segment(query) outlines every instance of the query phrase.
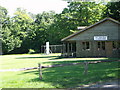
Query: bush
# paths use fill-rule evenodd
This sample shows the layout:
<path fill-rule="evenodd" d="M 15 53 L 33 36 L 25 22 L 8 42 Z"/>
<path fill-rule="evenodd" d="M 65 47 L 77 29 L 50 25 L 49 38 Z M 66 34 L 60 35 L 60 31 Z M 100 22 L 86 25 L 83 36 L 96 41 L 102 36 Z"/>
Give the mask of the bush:
<path fill-rule="evenodd" d="M 34 54 L 35 52 L 35 50 L 31 49 L 30 48 L 28 54 Z"/>

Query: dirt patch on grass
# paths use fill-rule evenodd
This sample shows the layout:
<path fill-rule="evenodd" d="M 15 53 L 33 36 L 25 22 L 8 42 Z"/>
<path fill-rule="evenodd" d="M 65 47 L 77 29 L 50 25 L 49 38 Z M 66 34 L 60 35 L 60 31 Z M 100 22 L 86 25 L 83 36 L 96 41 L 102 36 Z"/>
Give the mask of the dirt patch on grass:
<path fill-rule="evenodd" d="M 86 85 L 75 87 L 78 88 L 120 88 L 120 79 L 115 79 L 117 80 L 106 81 L 108 82 L 102 82 L 100 83 L 101 82 L 94 84 Z"/>

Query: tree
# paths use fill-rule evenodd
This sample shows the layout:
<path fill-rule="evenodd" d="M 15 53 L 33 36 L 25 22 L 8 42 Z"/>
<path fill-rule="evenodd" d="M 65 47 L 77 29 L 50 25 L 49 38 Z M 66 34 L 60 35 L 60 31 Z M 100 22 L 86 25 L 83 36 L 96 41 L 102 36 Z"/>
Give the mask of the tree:
<path fill-rule="evenodd" d="M 11 35 L 10 26 L 11 28 L 11 22 L 10 17 L 6 14 L 8 13 L 6 8 L 5 8 L 1 6 L 0 7 L 0 27 L 1 25 L 0 30 L 0 43 L 2 43 L 2 52 L 5 53 L 9 52 L 12 48 L 13 49 L 12 45 L 13 46 L 12 40 L 13 42 L 13 39 Z"/>
<path fill-rule="evenodd" d="M 54 21 L 54 17 L 55 13 L 54 11 L 49 11 L 51 12 L 44 12 L 41 14 L 37 14 L 36 17 L 34 24 L 34 34 L 36 35 L 33 36 L 34 38 L 33 42 L 34 40 L 34 46 L 32 46 L 36 49 L 40 48 L 41 45 L 46 44 L 44 43 L 50 39 L 48 39 L 49 35 L 48 37 L 49 28 Z"/>
<path fill-rule="evenodd" d="M 76 26 L 83 25 L 90 25 L 100 20 L 101 18 L 102 20 L 102 17 L 103 13 L 106 8 L 106 6 L 102 4 L 97 4 L 94 2 L 72 2 L 67 6 L 69 7 L 64 9 L 63 14 L 66 13 L 70 14 L 71 17 L 67 17 L 74 22 L 74 24 L 78 25 Z"/>
<path fill-rule="evenodd" d="M 115 19 L 119 21 L 120 21 L 120 1 L 118 2 L 110 2 L 106 5 L 107 7 L 106 11 L 104 12 L 106 12 L 104 16 L 105 17 L 110 17 Z"/>
<path fill-rule="evenodd" d="M 55 19 L 54 25 L 53 23 L 51 26 L 49 32 L 49 41 L 53 44 L 59 44 L 61 43 L 61 39 L 73 33 L 70 31 L 74 31 L 76 30 L 78 26 L 88 26 L 93 24 L 103 18 L 103 14 L 105 9 L 106 9 L 106 6 L 102 4 L 97 4 L 94 2 L 69 2 L 69 4 L 67 8 L 64 8 L 64 9 L 61 14 L 56 14 Z"/>
<path fill-rule="evenodd" d="M 1 21 L 2 27 L 1 34 L 2 38 L 1 38 L 3 45 L 3 49 L 4 53 L 27 53 L 29 49 L 34 49 L 35 51 L 39 51 L 41 45 L 45 44 L 45 42 L 49 41 L 51 45 L 52 44 L 61 44 L 61 39 L 73 33 L 73 32 L 70 31 L 76 31 L 77 27 L 80 26 L 87 26 L 93 24 L 103 18 L 103 16 L 106 10 L 106 6 L 103 4 L 97 4 L 93 2 L 69 2 L 69 3 L 68 7 L 63 9 L 62 13 L 59 14 L 55 14 L 53 11 L 40 13 L 36 15 L 33 14 L 29 12 L 28 14 L 25 9 L 19 8 L 18 8 L 14 14 L 14 17 L 10 17 L 7 15 L 7 11 L 5 8 L 1 7 L 0 9 L 1 17 Z"/>
<path fill-rule="evenodd" d="M 30 44 L 28 39 L 27 38 L 29 34 L 32 30 L 30 29 L 33 29 L 33 24 L 32 26 L 33 20 L 30 15 L 26 12 L 26 10 L 21 8 L 17 8 L 16 12 L 13 14 L 16 16 L 12 17 L 13 23 L 12 28 L 13 26 L 12 33 L 18 40 L 15 40 L 19 42 L 18 43 L 17 47 L 14 47 L 14 50 L 11 52 L 9 53 L 16 53 L 14 52 L 19 53 L 27 53 L 29 48 L 30 48 Z"/>
<path fill-rule="evenodd" d="M 3 52 L 4 54 L 9 53 L 14 53 L 14 50 L 21 47 L 22 44 L 26 37 L 29 30 L 29 28 L 30 26 L 31 28 L 30 23 L 32 23 L 32 20 L 25 11 L 26 10 L 23 10 L 19 8 L 16 10 L 15 15 L 15 16 L 11 18 L 8 16 L 7 17 L 6 11 L 7 13 L 6 9 L 2 8 L 4 9 L 1 8 L 0 12 L 2 10 L 4 17 L 3 15 L 2 22 L 2 28 L 1 35 L 2 33 L 1 37 L 2 35 L 1 41 L 2 39 L 2 44 Z M 18 52 L 20 52 L 19 50 Z M 22 49 L 21 50 L 22 52 Z"/>

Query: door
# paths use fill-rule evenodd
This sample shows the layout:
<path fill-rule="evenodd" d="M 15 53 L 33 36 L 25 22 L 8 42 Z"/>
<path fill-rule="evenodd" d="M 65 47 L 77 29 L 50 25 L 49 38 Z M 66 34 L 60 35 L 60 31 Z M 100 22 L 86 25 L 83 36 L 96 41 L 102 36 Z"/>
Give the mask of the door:
<path fill-rule="evenodd" d="M 105 41 L 98 41 L 97 44 L 97 49 L 96 53 L 98 57 L 105 57 L 106 55 L 106 45 Z"/>
<path fill-rule="evenodd" d="M 106 47 L 106 56 L 108 57 L 112 57 L 113 45 L 113 43 L 109 41 L 105 42 L 105 47 L 106 45 L 105 49 Z"/>

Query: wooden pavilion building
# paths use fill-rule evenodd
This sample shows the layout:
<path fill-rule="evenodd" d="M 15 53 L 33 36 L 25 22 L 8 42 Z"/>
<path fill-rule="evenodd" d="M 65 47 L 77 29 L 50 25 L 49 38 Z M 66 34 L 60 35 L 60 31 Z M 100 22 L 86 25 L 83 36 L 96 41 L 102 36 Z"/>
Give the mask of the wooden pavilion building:
<path fill-rule="evenodd" d="M 120 22 L 117 21 L 111 18 L 106 18 L 96 23 L 81 30 L 73 34 L 66 37 L 61 40 L 63 43 L 63 49 L 62 56 L 65 57 L 120 57 L 120 35 L 119 37 L 120 33 Z"/>

